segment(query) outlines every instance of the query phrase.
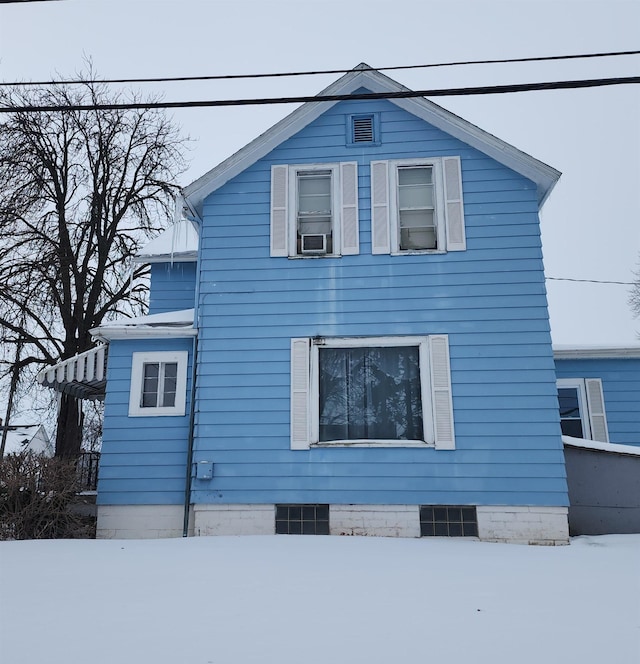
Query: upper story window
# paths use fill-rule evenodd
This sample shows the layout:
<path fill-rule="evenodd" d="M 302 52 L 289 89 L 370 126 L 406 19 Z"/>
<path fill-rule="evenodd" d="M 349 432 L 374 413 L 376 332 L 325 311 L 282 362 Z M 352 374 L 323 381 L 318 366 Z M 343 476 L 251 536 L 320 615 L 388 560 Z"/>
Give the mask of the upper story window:
<path fill-rule="evenodd" d="M 371 163 L 372 201 L 372 253 L 378 254 L 382 253 L 401 254 L 405 253 L 458 251 L 465 250 L 466 246 L 460 161 L 458 157 L 376 161 Z"/>
<path fill-rule="evenodd" d="M 397 186 L 398 248 L 402 251 L 409 250 L 438 249 L 436 217 L 436 193 L 434 187 L 433 166 L 421 166 L 400 166 L 397 170 Z"/>
<path fill-rule="evenodd" d="M 338 163 L 271 166 L 271 211 L 270 256 L 302 257 L 337 256 L 359 253 L 357 165 L 354 161 Z"/>
<path fill-rule="evenodd" d="M 186 378 L 188 354 L 186 351 L 170 352 L 134 352 L 132 358 L 131 382 L 129 409 L 129 416 L 177 416 L 185 414 L 186 394 Z"/>
<path fill-rule="evenodd" d="M 296 174 L 296 239 L 296 254 L 333 254 L 333 203 L 332 170 L 298 170 Z"/>
<path fill-rule="evenodd" d="M 291 449 L 307 449 L 312 446 L 432 446 L 438 449 L 451 449 L 455 448 L 448 341 L 446 334 L 429 336 L 291 339 Z"/>
<path fill-rule="evenodd" d="M 557 386 L 562 435 L 602 442 L 609 442 L 601 379 L 579 379 L 558 379 Z"/>

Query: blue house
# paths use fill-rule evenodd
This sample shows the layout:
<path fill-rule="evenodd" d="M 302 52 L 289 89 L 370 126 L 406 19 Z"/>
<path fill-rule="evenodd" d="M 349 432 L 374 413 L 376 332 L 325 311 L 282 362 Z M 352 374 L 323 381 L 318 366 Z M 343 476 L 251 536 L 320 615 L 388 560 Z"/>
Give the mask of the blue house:
<path fill-rule="evenodd" d="M 554 365 L 545 288 L 538 212 L 560 176 L 558 172 L 362 64 L 320 93 L 337 99 L 307 103 L 184 190 L 174 227 L 149 245 L 139 260 L 151 264 L 150 315 L 102 326 L 94 334 L 108 345 L 104 431 L 98 495 L 98 537 L 298 533 L 406 536 L 477 536 L 485 540 L 555 544 L 568 542 L 568 498 L 556 379 L 573 379 L 594 397 L 596 373 L 582 374 L 561 356 Z M 592 400 L 588 434 L 601 435 L 603 421 Z M 608 405 L 610 439 L 618 435 Z"/>

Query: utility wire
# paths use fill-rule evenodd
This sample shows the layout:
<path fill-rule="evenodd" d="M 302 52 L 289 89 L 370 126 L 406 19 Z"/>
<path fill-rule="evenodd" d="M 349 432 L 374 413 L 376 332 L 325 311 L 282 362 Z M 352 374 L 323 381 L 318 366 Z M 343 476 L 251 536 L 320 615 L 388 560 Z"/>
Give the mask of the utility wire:
<path fill-rule="evenodd" d="M 176 82 L 269 78 L 306 76 L 330 74 L 342 74 L 350 72 L 354 69 L 328 69 L 324 70 L 313 70 L 265 73 L 166 77 L 134 78 L 104 79 L 73 79 L 44 81 L 12 82 L 0 82 L 0 86 L 35 86 L 89 84 L 104 83 L 104 84 Z M 390 71 L 489 64 L 497 64 L 552 61 L 627 56 L 640 54 L 640 50 L 623 51 L 532 57 L 443 62 L 426 64 L 363 68 L 359 71 Z"/>
<path fill-rule="evenodd" d="M 0 107 L 0 113 L 25 112 L 82 111 L 128 109 L 222 107 L 258 105 L 269 105 L 314 102 L 331 102 L 345 100 L 399 99 L 408 98 L 500 94 L 531 91 L 587 88 L 640 83 L 640 76 L 518 84 L 413 91 L 405 90 L 394 92 L 326 95 L 241 99 L 183 101 L 134 102 L 95 104 L 43 105 L 8 106 Z"/>
<path fill-rule="evenodd" d="M 603 280 L 583 279 L 571 278 L 546 277 L 547 280 L 562 281 L 574 282 L 585 283 L 606 284 L 623 285 L 634 285 L 636 284 L 633 282 L 613 281 Z"/>

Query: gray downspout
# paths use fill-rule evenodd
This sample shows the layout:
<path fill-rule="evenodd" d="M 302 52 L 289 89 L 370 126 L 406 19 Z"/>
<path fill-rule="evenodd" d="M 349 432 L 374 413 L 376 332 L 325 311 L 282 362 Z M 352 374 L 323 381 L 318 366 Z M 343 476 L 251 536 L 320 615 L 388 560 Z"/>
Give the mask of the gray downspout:
<path fill-rule="evenodd" d="M 192 472 L 194 439 L 195 421 L 196 374 L 198 341 L 197 336 L 193 336 L 191 384 L 190 397 L 188 446 L 186 463 L 185 482 L 184 510 L 183 521 L 183 537 L 188 537 L 191 495 Z M 194 314 L 194 320 L 196 320 L 195 312 Z"/>
<path fill-rule="evenodd" d="M 190 401 L 189 417 L 188 446 L 185 473 L 185 487 L 183 521 L 183 538 L 188 538 L 191 495 L 193 457 L 195 434 L 196 390 L 198 351 L 198 335 L 193 337 Z M 194 324 L 199 333 L 199 303 L 200 281 L 200 264 L 201 254 L 200 250 L 201 240 L 202 221 L 189 203 L 183 199 L 189 211 L 188 219 L 198 226 L 198 251 L 196 273 L 196 284 L 194 302 Z"/>

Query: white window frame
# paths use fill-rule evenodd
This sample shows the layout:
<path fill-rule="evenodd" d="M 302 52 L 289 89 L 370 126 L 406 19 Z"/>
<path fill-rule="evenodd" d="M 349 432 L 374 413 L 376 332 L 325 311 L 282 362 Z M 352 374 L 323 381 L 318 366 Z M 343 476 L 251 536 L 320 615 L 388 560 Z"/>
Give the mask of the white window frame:
<path fill-rule="evenodd" d="M 572 388 L 577 390 L 583 434 L 583 439 L 594 440 L 594 432 L 599 431 L 599 438 L 606 438 L 598 442 L 609 442 L 608 429 L 604 404 L 604 398 L 601 379 L 595 378 L 565 378 L 556 380 L 557 388 Z"/>
<path fill-rule="evenodd" d="M 132 356 L 129 410 L 129 417 L 184 416 L 186 411 L 186 386 L 188 355 L 188 351 L 156 351 L 154 352 L 134 352 Z M 141 402 L 144 378 L 144 365 L 149 364 L 165 364 L 168 363 L 177 363 L 177 373 L 175 405 L 170 407 L 157 406 L 153 407 L 142 407 Z"/>
<path fill-rule="evenodd" d="M 371 161 L 371 204 L 372 218 L 371 241 L 373 254 L 409 255 L 420 254 L 442 254 L 452 251 L 466 251 L 466 236 L 462 184 L 461 159 L 456 156 Z M 437 247 L 433 249 L 400 249 L 398 173 L 399 168 L 415 166 L 431 167 L 433 175 L 435 206 L 434 216 L 436 229 Z"/>
<path fill-rule="evenodd" d="M 431 159 L 415 159 L 393 160 L 389 161 L 390 197 L 389 214 L 391 251 L 391 255 L 406 254 L 422 254 L 426 253 L 435 254 L 446 253 L 446 238 L 444 206 L 444 190 L 442 168 L 442 160 L 438 158 Z M 432 169 L 432 176 L 434 192 L 434 219 L 437 247 L 433 249 L 400 249 L 400 217 L 398 171 L 404 167 L 428 167 Z"/>
<path fill-rule="evenodd" d="M 291 377 L 291 449 L 308 449 L 312 447 L 432 447 L 438 449 L 455 449 L 448 341 L 447 335 L 425 336 L 396 336 L 329 338 L 292 338 L 291 359 L 292 366 Z M 419 353 L 423 419 L 423 441 L 376 439 L 356 440 L 319 441 L 319 351 L 321 347 L 340 348 L 380 347 L 409 346 L 418 347 Z"/>
<path fill-rule="evenodd" d="M 358 187 L 357 162 L 338 162 L 336 163 L 320 163 L 273 165 L 271 169 L 271 242 L 270 255 L 299 259 L 339 257 L 345 255 L 359 254 Z M 331 171 L 332 241 L 332 252 L 326 254 L 297 252 L 298 172 Z"/>
<path fill-rule="evenodd" d="M 289 166 L 289 202 L 288 225 L 290 256 L 300 258 L 334 256 L 340 256 L 341 244 L 340 240 L 341 232 L 341 216 L 339 212 L 339 203 L 340 177 L 338 164 L 311 164 L 303 165 Z M 297 253 L 298 215 L 298 174 L 302 172 L 313 172 L 329 171 L 331 175 L 331 219 L 332 253 L 312 254 Z"/>

